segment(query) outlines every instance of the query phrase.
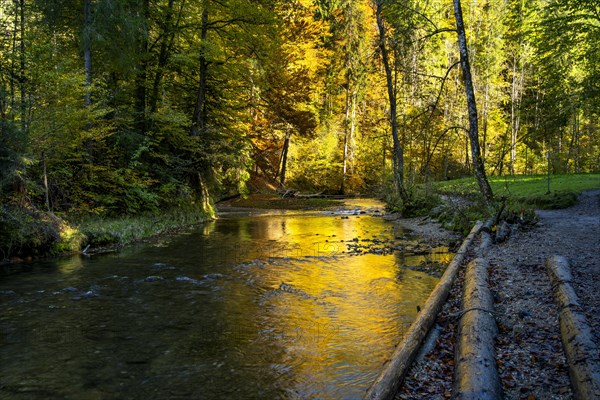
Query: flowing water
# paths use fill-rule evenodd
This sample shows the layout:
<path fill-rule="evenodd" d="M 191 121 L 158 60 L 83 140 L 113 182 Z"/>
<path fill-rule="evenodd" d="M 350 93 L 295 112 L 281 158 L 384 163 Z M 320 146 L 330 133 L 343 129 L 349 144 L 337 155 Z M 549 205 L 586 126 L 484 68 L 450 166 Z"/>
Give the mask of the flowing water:
<path fill-rule="evenodd" d="M 259 213 L 255 215 L 233 213 L 178 236 L 135 247 L 113 254 L 88 257 L 78 256 L 31 264 L 0 277 L 0 399 L 307 399 L 360 399 L 394 349 L 438 279 L 403 267 L 429 260 L 449 261 L 450 255 L 443 248 L 437 253 L 418 256 L 400 252 L 385 255 L 348 252 L 349 246 L 359 243 L 378 244 L 394 238 L 414 243 L 415 239 L 378 215 L 380 203 L 362 200 L 348 203 L 351 211 Z"/>

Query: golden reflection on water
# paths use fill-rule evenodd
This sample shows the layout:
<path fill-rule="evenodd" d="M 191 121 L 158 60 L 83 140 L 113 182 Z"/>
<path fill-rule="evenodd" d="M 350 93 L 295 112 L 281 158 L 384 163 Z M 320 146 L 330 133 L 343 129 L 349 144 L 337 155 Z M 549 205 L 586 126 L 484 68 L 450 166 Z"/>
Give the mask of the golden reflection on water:
<path fill-rule="evenodd" d="M 56 398 L 93 398 L 94 393 L 120 393 L 122 398 L 188 398 L 303 398 L 337 399 L 361 398 L 397 345 L 436 284 L 438 279 L 403 267 L 428 262 L 448 262 L 451 257 L 443 248 L 421 256 L 397 251 L 387 255 L 349 253 L 347 244 L 401 246 L 406 232 L 381 218 L 362 215 L 332 215 L 325 213 L 303 213 L 292 215 L 226 218 L 205 224 L 194 232 L 164 241 L 164 247 L 143 246 L 112 255 L 58 259 L 54 268 L 39 268 L 39 272 L 0 281 L 0 293 L 6 303 L 0 325 L 9 340 L 1 352 L 5 363 L 0 370 L 7 387 L 39 389 L 40 396 L 30 396 L 40 400 L 50 393 Z M 35 384 L 23 381 L 22 376 L 35 376 Z"/>
<path fill-rule="evenodd" d="M 373 379 L 380 366 L 400 340 L 438 280 L 425 274 L 401 268 L 402 264 L 416 265 L 424 261 L 446 261 L 450 255 L 441 253 L 422 256 L 378 255 L 374 254 L 352 255 L 346 252 L 346 244 L 359 241 L 388 238 L 399 233 L 391 224 L 385 224 L 381 219 L 352 216 L 346 218 L 326 216 L 272 217 L 257 226 L 254 219 L 240 225 L 240 237 L 255 241 L 260 238 L 260 244 L 253 255 L 264 262 L 242 264 L 241 271 L 257 290 L 251 292 L 252 299 L 226 301 L 227 304 L 254 303 L 252 318 L 260 322 L 258 331 L 253 340 L 258 343 L 268 343 L 282 353 L 282 363 L 295 382 L 295 392 L 301 397 L 335 398 L 353 393 L 357 395 Z M 239 313 L 229 310 L 230 326 L 242 326 Z"/>

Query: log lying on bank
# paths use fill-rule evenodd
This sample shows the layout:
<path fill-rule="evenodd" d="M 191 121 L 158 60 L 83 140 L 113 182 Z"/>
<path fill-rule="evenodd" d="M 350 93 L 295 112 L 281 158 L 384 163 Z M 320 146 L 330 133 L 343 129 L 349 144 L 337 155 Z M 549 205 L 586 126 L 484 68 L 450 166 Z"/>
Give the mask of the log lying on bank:
<path fill-rule="evenodd" d="M 398 390 L 411 364 L 415 358 L 423 341 L 432 327 L 448 296 L 458 271 L 475 236 L 481 228 L 482 223 L 478 222 L 464 241 L 425 304 L 403 339 L 394 352 L 389 362 L 385 365 L 383 370 L 367 392 L 364 399 L 375 400 L 392 399 Z"/>
<path fill-rule="evenodd" d="M 459 400 L 471 400 L 502 399 L 502 390 L 496 364 L 496 356 L 494 346 L 494 339 L 498 332 L 496 322 L 493 313 L 493 297 L 489 289 L 488 280 L 488 262 L 482 258 L 477 258 L 469 263 L 466 269 L 463 299 L 463 308 L 459 324 L 456 347 L 456 354 L 453 398 Z"/>
<path fill-rule="evenodd" d="M 500 221 L 498 224 L 496 229 L 495 240 L 496 243 L 500 243 L 506 241 L 510 235 L 510 233 L 511 229 L 509 224 L 505 221 Z"/>
<path fill-rule="evenodd" d="M 600 399 L 600 356 L 596 345 L 593 339 L 592 331 L 581 309 L 578 298 L 571 284 L 572 278 L 568 260 L 564 257 L 555 255 L 546 261 L 546 266 L 553 283 L 555 299 L 560 309 L 559 320 L 563 347 L 569 367 L 569 371 L 574 398 L 578 400 Z"/>

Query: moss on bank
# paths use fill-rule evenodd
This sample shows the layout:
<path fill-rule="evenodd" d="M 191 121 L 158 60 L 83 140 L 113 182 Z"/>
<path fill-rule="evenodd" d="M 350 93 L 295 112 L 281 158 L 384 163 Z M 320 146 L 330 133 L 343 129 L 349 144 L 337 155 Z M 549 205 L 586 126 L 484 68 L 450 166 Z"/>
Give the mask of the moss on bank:
<path fill-rule="evenodd" d="M 111 247 L 121 247 L 136 241 L 162 234 L 174 232 L 182 228 L 199 224 L 213 218 L 197 209 L 174 209 L 161 214 L 149 214 L 116 218 L 89 217 L 82 219 L 77 226 L 85 238 L 81 246 L 94 248 Z"/>
<path fill-rule="evenodd" d="M 213 217 L 194 208 L 170 210 L 159 214 L 146 214 L 131 216 L 111 217 L 88 216 L 80 219 L 67 216 L 58 216 L 49 212 L 42 212 L 14 206 L 5 206 L 0 209 L 0 261 L 15 260 L 58 255 L 78 252 L 87 248 L 92 249 L 121 247 L 136 241 L 175 231 L 184 227 L 195 225 L 203 222 Z"/>

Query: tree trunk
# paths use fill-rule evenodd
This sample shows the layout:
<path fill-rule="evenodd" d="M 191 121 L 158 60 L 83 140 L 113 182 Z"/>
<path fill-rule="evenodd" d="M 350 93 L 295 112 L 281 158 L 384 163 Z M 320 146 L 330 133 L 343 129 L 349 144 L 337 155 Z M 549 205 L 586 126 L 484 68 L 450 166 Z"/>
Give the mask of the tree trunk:
<path fill-rule="evenodd" d="M 386 31 L 384 22 L 381 16 L 384 0 L 375 0 L 376 10 L 376 18 L 379 31 L 379 46 L 385 71 L 388 95 L 390 106 L 390 124 L 394 150 L 394 180 L 397 192 L 400 197 L 404 199 L 407 197 L 404 185 L 404 163 L 403 150 L 399 138 L 398 132 L 397 109 L 397 100 L 393 76 L 386 44 Z"/>
<path fill-rule="evenodd" d="M 579 300 L 571 284 L 572 278 L 568 260 L 561 256 L 553 256 L 546 261 L 546 266 L 553 283 L 555 298 L 560 310 L 559 319 L 562 343 L 569 367 L 569 371 L 574 398 L 578 400 L 600 398 L 600 359 L 597 346 L 594 342 L 594 336 L 580 305 Z"/>
<path fill-rule="evenodd" d="M 523 94 L 524 70 L 524 62 L 521 54 L 513 56 L 513 74 L 511 86 L 511 140 L 510 163 L 510 172 L 513 176 L 516 173 L 517 145 L 520 128 L 521 119 L 520 115 L 522 98 Z M 524 51 L 521 44 L 519 51 Z"/>
<path fill-rule="evenodd" d="M 469 137 L 471 145 L 472 162 L 474 173 L 484 199 L 489 203 L 493 198 L 493 193 L 486 176 L 483 161 L 480 150 L 478 134 L 478 121 L 476 101 L 472 79 L 468 55 L 468 50 L 460 0 L 453 0 L 454 8 L 458 37 L 461 65 L 465 86 L 470 127 L 469 132 Z"/>
<path fill-rule="evenodd" d="M 92 84 L 93 80 L 92 73 L 92 26 L 91 28 L 92 20 L 91 0 L 84 0 L 83 14 L 83 46 L 84 66 L 85 84 L 84 107 L 89 108 L 92 103 Z M 87 139 L 84 144 L 87 154 L 87 163 L 91 164 L 93 157 L 93 145 L 91 139 Z M 91 125 L 87 124 L 86 129 L 90 129 Z"/>
<path fill-rule="evenodd" d="M 199 85 L 197 98 L 189 134 L 193 137 L 196 137 L 206 133 L 207 122 L 206 103 L 207 78 L 208 68 L 209 64 L 206 57 L 206 44 L 208 29 L 209 14 L 207 5 L 206 3 L 201 16 L 200 46 L 199 67 Z M 192 186 L 196 192 L 198 202 L 201 202 L 202 208 L 206 213 L 212 213 L 212 207 L 210 204 L 210 199 L 207 185 L 203 174 L 208 171 L 196 171 L 192 171 Z M 205 136 L 202 140 L 208 140 Z"/>
<path fill-rule="evenodd" d="M 481 151 L 482 155 L 482 159 L 485 164 L 486 159 L 487 143 L 488 132 L 489 106 L 489 84 L 490 83 L 486 82 L 485 87 L 485 92 L 483 106 L 483 138 Z"/>
<path fill-rule="evenodd" d="M 87 107 L 92 104 L 91 96 L 92 76 L 92 64 L 91 23 L 92 19 L 91 4 L 91 0 L 84 0 L 84 6 L 83 10 L 84 14 L 83 18 L 83 43 L 84 63 L 85 85 L 85 92 L 84 105 Z"/>
<path fill-rule="evenodd" d="M 287 167 L 287 160 L 290 141 L 291 133 L 291 129 L 288 127 L 287 129 L 281 156 L 279 177 L 281 178 L 279 182 L 281 187 L 285 187 L 285 183 Z"/>
<path fill-rule="evenodd" d="M 139 39 L 139 49 L 141 58 L 135 80 L 135 124 L 136 129 L 141 135 L 145 135 L 147 130 L 147 117 L 146 113 L 147 97 L 146 83 L 148 74 L 148 65 L 149 61 L 148 46 L 149 16 L 148 18 L 149 8 L 149 0 L 144 0 L 140 17 L 143 21 Z"/>
<path fill-rule="evenodd" d="M 27 131 L 27 113 L 26 90 L 26 66 L 25 43 L 25 7 L 24 0 L 19 0 L 20 14 L 20 56 L 19 54 L 20 62 L 19 84 L 20 92 L 20 106 L 21 130 L 24 135 Z"/>
<path fill-rule="evenodd" d="M 469 263 L 465 275 L 465 286 L 463 296 L 463 309 L 459 324 L 457 337 L 454 387 L 453 398 L 459 400 L 496 400 L 502 398 L 502 390 L 496 364 L 496 358 L 494 344 L 497 328 L 493 312 L 493 298 L 488 286 L 488 262 L 484 259 L 478 258 Z"/>
<path fill-rule="evenodd" d="M 350 79 L 347 80 L 346 94 L 344 134 L 343 149 L 342 172 L 342 177 L 340 187 L 340 194 L 345 194 L 346 188 L 346 180 L 348 168 L 348 160 L 349 146 L 353 136 L 355 127 L 355 116 L 356 98 L 355 93 L 350 94 Z"/>
<path fill-rule="evenodd" d="M 201 38 L 201 44 L 199 64 L 199 87 L 197 99 L 193 116 L 190 134 L 192 136 L 197 136 L 200 132 L 205 132 L 207 124 L 206 103 L 207 78 L 208 68 L 209 64 L 206 57 L 206 43 L 208 28 L 208 9 L 205 7 L 202 13 Z"/>
<path fill-rule="evenodd" d="M 49 188 L 47 174 L 47 167 L 45 153 L 46 152 L 42 152 L 42 158 L 43 176 L 44 194 L 46 207 L 48 212 L 50 212 L 51 211 L 49 195 Z"/>
<path fill-rule="evenodd" d="M 163 39 L 162 39 L 158 57 L 157 65 L 152 87 L 151 94 L 149 100 L 149 109 L 151 117 L 157 111 L 158 105 L 158 100 L 160 87 L 166 65 L 170 57 L 174 42 L 175 36 L 175 30 L 179 24 L 183 8 L 185 1 L 182 1 L 179 11 L 178 19 L 173 27 L 172 24 L 174 0 L 169 0 L 167 14 L 165 18 L 164 28 L 162 34 Z"/>
<path fill-rule="evenodd" d="M 15 84 L 18 80 L 16 69 L 16 60 L 18 59 L 17 44 L 17 40 L 19 28 L 19 24 L 18 23 L 19 19 L 18 15 L 19 15 L 18 3 L 16 0 L 14 3 L 14 15 L 12 33 L 12 55 L 10 65 L 10 77 L 9 81 L 10 93 L 10 99 L 11 121 L 14 121 L 14 113 L 16 101 L 16 93 Z"/>

